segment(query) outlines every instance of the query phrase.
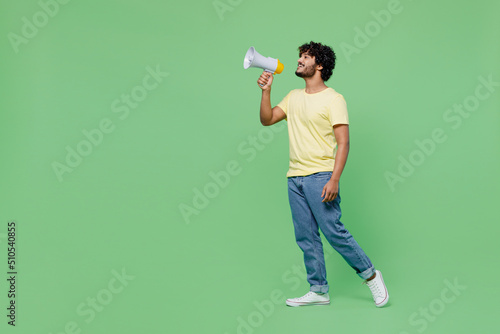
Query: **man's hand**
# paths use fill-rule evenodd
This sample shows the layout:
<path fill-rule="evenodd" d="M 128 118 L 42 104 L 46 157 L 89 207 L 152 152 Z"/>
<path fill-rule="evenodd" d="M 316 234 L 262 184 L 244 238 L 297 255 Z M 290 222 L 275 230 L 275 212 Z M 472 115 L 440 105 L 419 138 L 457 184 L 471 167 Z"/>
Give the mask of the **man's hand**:
<path fill-rule="evenodd" d="M 332 201 L 337 197 L 338 193 L 338 185 L 339 185 L 338 181 L 336 181 L 332 179 L 330 179 L 323 188 L 323 190 L 321 196 L 321 197 L 325 196 L 322 202 L 327 202 Z"/>
<path fill-rule="evenodd" d="M 264 70 L 257 82 L 258 83 L 260 88 L 264 91 L 270 91 L 273 79 L 273 74 Z"/>

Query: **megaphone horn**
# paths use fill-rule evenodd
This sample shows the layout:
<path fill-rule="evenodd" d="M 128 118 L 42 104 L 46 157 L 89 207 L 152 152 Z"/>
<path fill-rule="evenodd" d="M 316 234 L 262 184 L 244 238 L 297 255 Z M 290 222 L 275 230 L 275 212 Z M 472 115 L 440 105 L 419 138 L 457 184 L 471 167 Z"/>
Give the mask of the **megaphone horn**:
<path fill-rule="evenodd" d="M 277 59 L 269 57 L 265 57 L 258 53 L 253 46 L 248 49 L 245 56 L 243 65 L 245 70 L 251 67 L 256 67 L 261 68 L 268 72 L 270 72 L 274 74 L 278 74 L 282 72 L 285 66 Z"/>

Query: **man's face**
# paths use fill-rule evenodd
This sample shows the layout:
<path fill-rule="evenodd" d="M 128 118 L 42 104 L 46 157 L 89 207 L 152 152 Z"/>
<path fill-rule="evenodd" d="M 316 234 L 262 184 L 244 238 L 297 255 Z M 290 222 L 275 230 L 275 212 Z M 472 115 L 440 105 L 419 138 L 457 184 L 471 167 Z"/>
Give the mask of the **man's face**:
<path fill-rule="evenodd" d="M 315 57 L 306 52 L 302 54 L 298 60 L 298 65 L 295 74 L 299 77 L 305 78 L 312 77 L 315 73 L 317 65 L 315 62 Z"/>

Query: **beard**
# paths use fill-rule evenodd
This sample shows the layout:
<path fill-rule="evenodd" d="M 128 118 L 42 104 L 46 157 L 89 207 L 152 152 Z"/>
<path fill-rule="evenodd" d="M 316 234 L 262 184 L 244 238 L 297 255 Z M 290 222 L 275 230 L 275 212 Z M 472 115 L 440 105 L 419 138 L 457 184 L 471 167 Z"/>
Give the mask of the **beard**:
<path fill-rule="evenodd" d="M 304 78 L 308 78 L 313 76 L 314 75 L 316 66 L 304 66 L 301 72 L 298 72 L 298 70 L 295 71 L 296 76 Z"/>

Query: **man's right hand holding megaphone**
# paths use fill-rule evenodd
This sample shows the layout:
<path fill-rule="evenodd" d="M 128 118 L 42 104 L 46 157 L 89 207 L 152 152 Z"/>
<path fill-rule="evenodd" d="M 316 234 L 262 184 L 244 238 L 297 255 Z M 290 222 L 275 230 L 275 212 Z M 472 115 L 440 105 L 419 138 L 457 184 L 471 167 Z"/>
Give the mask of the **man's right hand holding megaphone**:
<path fill-rule="evenodd" d="M 273 80 L 273 74 L 270 72 L 264 70 L 263 72 L 257 81 L 257 84 L 258 82 L 260 88 L 264 91 L 268 91 L 272 88 L 271 87 Z"/>

